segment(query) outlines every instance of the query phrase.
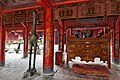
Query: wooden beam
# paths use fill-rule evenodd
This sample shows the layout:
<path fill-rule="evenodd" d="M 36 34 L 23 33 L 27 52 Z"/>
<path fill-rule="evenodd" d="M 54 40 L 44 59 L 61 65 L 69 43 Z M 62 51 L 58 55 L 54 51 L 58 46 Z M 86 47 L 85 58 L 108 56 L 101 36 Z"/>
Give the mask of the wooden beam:
<path fill-rule="evenodd" d="M 26 27 L 26 25 L 22 22 L 20 22 L 23 27 Z"/>
<path fill-rule="evenodd" d="M 56 2 L 52 2 L 52 4 L 51 2 L 52 6 L 62 5 L 69 4 L 77 3 L 84 2 L 92 1 L 90 0 L 64 0 L 66 1 Z"/>
<path fill-rule="evenodd" d="M 52 8 L 52 7 L 51 3 L 47 0 L 34 0 L 44 8 Z"/>
<path fill-rule="evenodd" d="M 83 2 L 92 1 L 90 0 L 68 0 L 60 2 L 51 2 L 51 3 L 47 0 L 34 0 L 39 4 L 41 5 L 26 6 L 27 7 L 18 8 L 6 9 L 1 11 L 1 13 L 13 12 L 14 11 L 25 10 L 29 9 L 40 8 L 41 6 L 45 8 L 49 7 L 47 8 L 49 8 L 53 6 L 61 5 L 68 4 L 76 3 Z"/>
<path fill-rule="evenodd" d="M 34 6 L 29 6 L 21 8 L 17 8 L 7 9 L 1 11 L 2 15 L 4 13 L 17 11 L 22 10 L 33 9 L 42 7 L 39 5 L 32 5 Z"/>

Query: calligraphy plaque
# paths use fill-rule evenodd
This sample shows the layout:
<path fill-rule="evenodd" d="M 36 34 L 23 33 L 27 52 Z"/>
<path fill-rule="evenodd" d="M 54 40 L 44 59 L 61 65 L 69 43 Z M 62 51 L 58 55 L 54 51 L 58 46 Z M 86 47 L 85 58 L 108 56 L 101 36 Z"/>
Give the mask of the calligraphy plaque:
<path fill-rule="evenodd" d="M 100 9 L 99 11 L 99 6 L 87 6 L 83 7 L 82 11 L 82 15 L 89 15 L 87 16 L 92 15 L 99 14 Z"/>
<path fill-rule="evenodd" d="M 55 9 L 55 17 L 54 15 L 55 19 L 63 19 L 72 18 L 76 18 L 76 7 L 66 7 L 68 8 L 63 8 Z"/>

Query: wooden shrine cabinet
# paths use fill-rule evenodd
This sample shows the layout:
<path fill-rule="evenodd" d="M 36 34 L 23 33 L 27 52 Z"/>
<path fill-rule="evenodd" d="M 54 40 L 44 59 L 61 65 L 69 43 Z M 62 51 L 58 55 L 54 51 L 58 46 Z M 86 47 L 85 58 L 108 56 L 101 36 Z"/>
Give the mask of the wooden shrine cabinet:
<path fill-rule="evenodd" d="M 69 35 L 68 39 L 67 52 L 67 62 L 71 60 L 72 59 L 73 59 L 77 56 L 81 57 L 81 60 L 84 61 L 88 62 L 89 61 L 94 61 L 94 58 L 99 57 L 101 61 L 105 61 L 103 62 L 107 61 L 107 62 L 109 69 L 111 64 L 110 61 L 110 44 L 109 46 L 110 42 L 110 36 L 106 34 L 106 35 L 103 36 L 99 38 L 77 38 L 73 35 Z"/>

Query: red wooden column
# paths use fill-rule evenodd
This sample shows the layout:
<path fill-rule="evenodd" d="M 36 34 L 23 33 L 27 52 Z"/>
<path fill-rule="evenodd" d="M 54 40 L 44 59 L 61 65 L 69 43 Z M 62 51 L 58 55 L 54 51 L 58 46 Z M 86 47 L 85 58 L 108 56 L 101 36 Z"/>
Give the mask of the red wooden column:
<path fill-rule="evenodd" d="M 115 31 L 114 36 L 114 52 L 112 58 L 113 62 L 116 64 L 120 64 L 120 16 L 119 16 L 116 21 Z"/>
<path fill-rule="evenodd" d="M 64 52 L 64 41 L 63 43 L 64 37 L 64 29 L 62 20 L 60 20 L 62 19 L 58 20 L 59 24 L 59 50 L 63 52 Z"/>
<path fill-rule="evenodd" d="M 68 40 L 69 30 L 67 28 L 66 31 L 66 52 L 67 54 L 67 50 Z"/>
<path fill-rule="evenodd" d="M 63 23 L 61 19 L 58 20 L 59 26 L 59 45 L 58 43 L 59 47 L 58 45 L 58 51 L 54 54 L 56 55 L 55 59 L 55 63 L 56 65 L 60 65 L 63 64 L 63 60 L 64 62 L 63 58 L 64 46 L 63 37 L 64 39 L 64 30 Z"/>
<path fill-rule="evenodd" d="M 0 13 L 0 66 L 4 66 L 5 64 L 5 28 L 2 24 L 2 17 Z M 0 10 L 1 12 L 1 8 Z"/>
<path fill-rule="evenodd" d="M 53 71 L 54 61 L 54 28 L 52 24 L 52 14 L 53 10 L 51 9 L 53 9 L 51 5 L 48 0 L 36 0 L 38 4 L 40 4 L 44 9 L 44 47 L 43 62 L 43 73 L 46 75 L 53 75 Z"/>
<path fill-rule="evenodd" d="M 114 37 L 114 33 L 115 35 L 114 29 L 111 33 L 111 39 L 112 51 L 111 50 L 112 54 L 112 60 L 114 63 L 114 56 L 115 50 L 115 46 L 114 43 L 115 45 L 114 39 L 115 41 Z"/>
<path fill-rule="evenodd" d="M 29 57 L 28 56 L 28 35 L 29 31 L 28 33 L 28 28 L 22 21 L 21 24 L 23 27 L 23 31 L 24 35 L 23 33 L 24 43 L 24 47 L 23 58 Z"/>
<path fill-rule="evenodd" d="M 24 27 L 24 51 L 23 58 L 24 58 L 28 57 L 28 27 Z"/>
<path fill-rule="evenodd" d="M 93 37 L 96 38 L 98 34 L 98 30 L 94 30 L 93 33 Z"/>
<path fill-rule="evenodd" d="M 70 30 L 68 29 L 66 29 L 66 54 L 68 51 L 67 47 L 68 49 L 68 38 L 70 34 Z M 68 58 L 67 59 L 67 66 L 68 64 Z M 68 57 L 68 53 L 67 56 Z"/>
<path fill-rule="evenodd" d="M 119 64 L 120 66 L 120 17 L 119 15 L 118 22 L 119 29 L 118 36 L 119 34 L 118 41 L 118 46 L 119 48 L 118 48 L 119 60 Z"/>
<path fill-rule="evenodd" d="M 44 58 L 43 65 L 43 73 L 48 74 L 54 73 L 53 72 L 54 58 L 54 29 L 52 23 L 52 9 L 51 8 L 47 8 L 46 7 L 45 12 L 44 16 L 45 14 L 44 19 L 44 56 L 43 60 Z"/>
<path fill-rule="evenodd" d="M 119 65 L 120 63 L 120 15 L 118 19 L 119 21 L 118 22 L 119 30 L 118 35 L 119 33 L 119 40 L 118 38 L 119 44 L 118 42 L 119 50 L 118 48 L 119 58 Z"/>

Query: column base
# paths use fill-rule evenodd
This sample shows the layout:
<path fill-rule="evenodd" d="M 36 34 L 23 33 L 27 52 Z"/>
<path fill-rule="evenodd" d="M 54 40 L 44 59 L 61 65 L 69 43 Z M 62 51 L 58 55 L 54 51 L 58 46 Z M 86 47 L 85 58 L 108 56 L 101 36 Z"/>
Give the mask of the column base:
<path fill-rule="evenodd" d="M 45 74 L 47 73 L 41 73 L 45 76 L 53 76 L 54 74 L 54 72 L 50 73 Z"/>
<path fill-rule="evenodd" d="M 23 58 L 27 58 L 29 56 L 27 55 L 23 55 Z"/>
<path fill-rule="evenodd" d="M 120 58 L 112 58 L 112 62 L 116 64 L 120 65 Z"/>
<path fill-rule="evenodd" d="M 0 62 L 0 67 L 5 66 L 5 60 L 4 62 Z"/>
<path fill-rule="evenodd" d="M 53 67 L 49 68 L 43 68 L 43 75 L 45 75 L 50 76 L 54 74 L 53 69 Z"/>

